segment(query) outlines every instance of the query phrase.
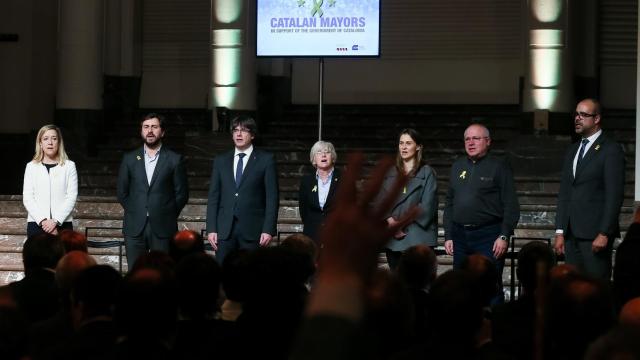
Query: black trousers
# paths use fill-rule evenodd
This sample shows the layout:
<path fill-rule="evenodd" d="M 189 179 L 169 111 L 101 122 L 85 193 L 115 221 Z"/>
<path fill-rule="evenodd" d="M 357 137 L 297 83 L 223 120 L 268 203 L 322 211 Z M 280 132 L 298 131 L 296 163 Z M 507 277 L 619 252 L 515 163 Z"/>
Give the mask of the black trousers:
<path fill-rule="evenodd" d="M 232 227 L 228 238 L 224 239 L 218 238 L 218 248 L 215 254 L 216 259 L 220 265 L 222 265 L 225 257 L 230 253 L 236 250 L 241 249 L 254 250 L 259 247 L 259 239 L 251 239 L 243 236 L 239 228 L 237 218 L 234 217 Z"/>
<path fill-rule="evenodd" d="M 31 237 L 31 236 L 43 233 L 45 233 L 43 229 L 35 222 L 28 222 L 27 225 L 27 237 Z M 61 224 L 62 225 L 57 227 L 58 231 L 59 232 L 63 230 L 73 230 L 73 226 L 72 222 L 64 222 Z"/>
<path fill-rule="evenodd" d="M 611 280 L 612 256 L 612 246 L 615 239 L 610 238 L 606 248 L 596 253 L 592 252 L 592 243 L 594 239 L 584 239 L 575 237 L 570 233 L 565 238 L 565 263 L 576 266 L 579 270 L 597 278 L 607 281 Z"/>
<path fill-rule="evenodd" d="M 155 234 L 147 217 L 145 225 L 141 233 L 136 236 L 124 236 L 128 269 L 132 268 L 136 261 L 141 255 L 145 254 L 150 250 L 156 250 L 168 253 L 169 249 L 169 243 L 171 240 L 171 236 L 167 237 L 162 237 Z"/>

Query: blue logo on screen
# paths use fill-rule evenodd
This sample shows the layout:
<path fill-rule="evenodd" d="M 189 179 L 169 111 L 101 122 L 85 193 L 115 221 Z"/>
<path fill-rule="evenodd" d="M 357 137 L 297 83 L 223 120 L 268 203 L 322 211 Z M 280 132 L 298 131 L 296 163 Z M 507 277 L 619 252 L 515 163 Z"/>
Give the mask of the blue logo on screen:
<path fill-rule="evenodd" d="M 358 45 L 356 44 L 357 45 L 353 45 L 352 48 L 353 51 L 357 51 L 358 49 Z"/>

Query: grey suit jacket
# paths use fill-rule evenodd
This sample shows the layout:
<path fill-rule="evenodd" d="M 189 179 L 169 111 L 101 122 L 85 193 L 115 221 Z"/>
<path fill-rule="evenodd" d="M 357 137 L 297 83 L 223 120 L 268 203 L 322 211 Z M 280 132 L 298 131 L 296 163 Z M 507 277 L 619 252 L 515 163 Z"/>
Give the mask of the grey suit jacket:
<path fill-rule="evenodd" d="M 412 246 L 420 244 L 431 246 L 437 245 L 437 209 L 438 205 L 437 192 L 437 180 L 436 175 L 433 169 L 426 164 L 416 173 L 415 177 L 410 178 L 404 189 L 399 195 L 393 207 L 386 217 L 391 216 L 398 219 L 414 206 L 418 206 L 421 211 L 417 218 L 403 230 L 407 235 L 402 239 L 391 238 L 385 247 L 394 251 L 403 251 Z M 398 175 L 397 170 L 394 168 L 388 172 L 384 180 L 380 199 L 382 199 L 393 185 Z"/>
<path fill-rule="evenodd" d="M 577 238 L 588 239 L 595 239 L 599 232 L 610 237 L 619 237 L 619 215 L 624 196 L 625 166 L 624 154 L 620 144 L 608 138 L 602 133 L 592 145 L 584 156 L 574 176 L 573 171 L 573 161 L 581 143 L 579 142 L 570 146 L 565 155 L 556 214 L 556 229 L 561 229 L 566 233 L 570 233 Z"/>
<path fill-rule="evenodd" d="M 160 151 L 158 161 L 149 185 L 145 169 L 144 152 L 143 146 L 124 155 L 120 167 L 117 184 L 117 197 L 124 210 L 123 233 L 127 236 L 138 236 L 142 231 L 146 222 L 148 213 L 149 221 L 155 234 L 161 237 L 171 237 L 178 231 L 177 220 L 180 213 L 186 204 L 189 196 L 188 182 L 183 157 L 163 145 Z"/>
<path fill-rule="evenodd" d="M 276 235 L 279 200 L 278 179 L 275 160 L 273 154 L 254 148 L 246 165 L 239 187 L 236 186 L 233 170 L 234 150 L 217 156 L 214 160 L 209 188 L 206 225 L 208 233 L 217 233 L 219 239 L 225 239 L 229 237 L 235 216 L 237 220 L 237 225 L 243 237 L 258 241 L 262 232 Z"/>

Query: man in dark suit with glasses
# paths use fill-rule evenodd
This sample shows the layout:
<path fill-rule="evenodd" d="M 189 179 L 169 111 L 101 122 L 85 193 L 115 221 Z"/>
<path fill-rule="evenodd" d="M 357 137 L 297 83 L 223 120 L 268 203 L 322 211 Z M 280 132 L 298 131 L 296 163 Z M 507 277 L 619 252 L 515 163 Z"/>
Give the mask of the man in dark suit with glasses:
<path fill-rule="evenodd" d="M 614 239 L 620 236 L 619 225 L 619 216 L 624 197 L 625 167 L 624 154 L 620 144 L 606 137 L 601 128 L 601 104 L 596 99 L 586 99 L 579 102 L 574 113 L 574 125 L 576 134 L 581 135 L 581 141 L 570 146 L 565 155 L 557 207 L 556 220 L 555 251 L 559 254 L 565 254 L 566 262 L 574 265 L 589 274 L 607 280 L 611 277 L 611 255 Z"/>

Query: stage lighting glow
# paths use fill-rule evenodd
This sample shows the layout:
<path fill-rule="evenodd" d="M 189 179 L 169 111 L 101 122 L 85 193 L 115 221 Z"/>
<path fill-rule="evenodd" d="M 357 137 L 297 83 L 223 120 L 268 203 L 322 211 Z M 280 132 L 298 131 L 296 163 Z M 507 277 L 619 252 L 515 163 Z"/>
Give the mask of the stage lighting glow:
<path fill-rule="evenodd" d="M 242 50 L 238 48 L 220 48 L 213 50 L 214 54 L 214 62 L 215 66 L 214 73 L 214 83 L 218 86 L 225 86 L 236 85 L 240 79 L 240 69 Z"/>
<path fill-rule="evenodd" d="M 555 103 L 559 96 L 559 90 L 555 89 L 532 89 L 532 95 L 533 101 L 536 109 L 551 109 L 555 107 Z"/>
<path fill-rule="evenodd" d="M 563 32 L 562 30 L 552 29 L 536 29 L 530 31 L 530 46 L 539 47 L 558 47 L 564 45 Z"/>
<path fill-rule="evenodd" d="M 242 46 L 242 30 L 238 29 L 222 29 L 218 30 L 213 30 L 213 46 L 219 47 Z"/>
<path fill-rule="evenodd" d="M 562 77 L 561 70 L 562 49 L 530 49 L 531 63 L 531 82 L 534 87 L 541 87 L 548 88 L 558 86 Z"/>
<path fill-rule="evenodd" d="M 234 86 L 230 87 L 215 87 L 214 90 L 215 102 L 215 106 L 219 107 L 223 107 L 232 108 L 235 100 L 236 100 L 238 89 Z"/>
<path fill-rule="evenodd" d="M 531 8 L 533 16 L 540 22 L 545 23 L 551 23 L 557 21 L 562 13 L 564 0 L 531 0 Z"/>
<path fill-rule="evenodd" d="M 242 6 L 245 1 L 235 0 L 216 0 L 214 1 L 216 20 L 219 22 L 228 24 L 234 22 L 238 20 L 242 12 Z"/>

